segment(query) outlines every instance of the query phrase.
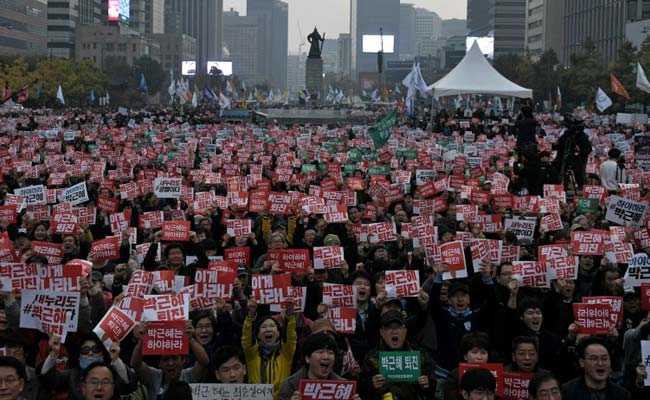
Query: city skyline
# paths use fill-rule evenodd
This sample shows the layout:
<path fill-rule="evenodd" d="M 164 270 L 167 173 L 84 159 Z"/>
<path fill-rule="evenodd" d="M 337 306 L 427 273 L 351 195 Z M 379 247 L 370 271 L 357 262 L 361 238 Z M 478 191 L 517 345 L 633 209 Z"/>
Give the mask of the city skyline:
<path fill-rule="evenodd" d="M 298 52 L 301 39 L 305 41 L 302 51 L 307 51 L 309 46 L 305 37 L 312 31 L 315 25 L 321 32 L 325 32 L 327 38 L 334 39 L 338 37 L 340 33 L 349 33 L 350 0 L 282 0 L 289 4 L 289 28 L 288 46 L 290 54 Z M 467 0 L 460 0 L 452 2 L 445 0 L 408 0 L 400 3 L 410 4 L 436 12 L 443 19 L 449 19 L 454 18 L 465 19 L 467 12 Z M 224 0 L 224 12 L 232 8 L 242 14 L 246 13 L 246 0 Z M 298 33 L 298 21 L 303 34 Z"/>

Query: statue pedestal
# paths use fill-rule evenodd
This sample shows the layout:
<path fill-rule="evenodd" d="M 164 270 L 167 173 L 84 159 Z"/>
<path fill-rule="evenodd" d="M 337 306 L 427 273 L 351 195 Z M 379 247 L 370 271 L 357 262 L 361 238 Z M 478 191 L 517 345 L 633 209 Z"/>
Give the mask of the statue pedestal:
<path fill-rule="evenodd" d="M 323 61 L 320 57 L 318 58 L 308 58 L 306 62 L 306 79 L 305 86 L 310 94 L 312 102 L 320 102 L 322 98 L 323 82 Z"/>

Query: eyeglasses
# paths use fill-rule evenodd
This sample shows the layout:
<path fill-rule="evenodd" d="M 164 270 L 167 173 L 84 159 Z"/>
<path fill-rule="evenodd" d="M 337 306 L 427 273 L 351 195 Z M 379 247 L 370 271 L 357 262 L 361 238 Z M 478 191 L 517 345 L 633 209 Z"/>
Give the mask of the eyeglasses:
<path fill-rule="evenodd" d="M 17 383 L 19 379 L 18 377 L 13 376 L 9 376 L 5 378 L 0 378 L 0 386 L 4 385 L 9 386 L 11 386 Z"/>
<path fill-rule="evenodd" d="M 86 384 L 92 386 L 96 387 L 105 386 L 110 386 L 114 384 L 115 383 L 111 380 L 107 379 L 102 380 L 96 379 L 92 379 L 88 381 L 86 381 Z"/>
<path fill-rule="evenodd" d="M 592 363 L 597 363 L 599 362 L 605 364 L 603 363 L 607 363 L 610 361 L 610 357 L 608 356 L 589 356 L 585 358 L 588 361 Z"/>
<path fill-rule="evenodd" d="M 100 354 L 101 352 L 101 350 L 99 346 L 97 345 L 95 345 L 91 347 L 88 346 L 84 346 L 80 348 L 80 354 L 83 355 L 87 355 L 91 353 L 91 352 L 95 354 Z"/>

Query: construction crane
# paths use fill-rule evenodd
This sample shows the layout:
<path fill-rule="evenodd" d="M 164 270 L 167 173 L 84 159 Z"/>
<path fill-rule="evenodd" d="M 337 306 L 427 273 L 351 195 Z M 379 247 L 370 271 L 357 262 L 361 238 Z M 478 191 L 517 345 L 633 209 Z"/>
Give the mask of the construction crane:
<path fill-rule="evenodd" d="M 305 46 L 304 36 L 303 35 L 301 30 L 300 23 L 301 22 L 297 21 L 298 28 L 300 37 L 299 52 L 300 57 L 302 54 L 302 47 Z"/>

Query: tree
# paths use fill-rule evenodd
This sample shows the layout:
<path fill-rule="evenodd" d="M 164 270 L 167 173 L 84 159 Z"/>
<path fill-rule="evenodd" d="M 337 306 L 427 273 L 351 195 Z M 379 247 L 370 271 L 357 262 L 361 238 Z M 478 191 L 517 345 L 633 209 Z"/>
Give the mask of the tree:
<path fill-rule="evenodd" d="M 567 69 L 563 75 L 563 87 L 567 88 L 565 96 L 568 103 L 572 102 L 577 105 L 583 103 L 592 104 L 595 97 L 595 91 L 597 87 L 608 87 L 609 78 L 606 71 L 602 66 L 600 60 L 600 56 L 593 41 L 589 37 L 582 43 L 582 51 L 571 55 L 571 68 Z"/>
<path fill-rule="evenodd" d="M 512 53 L 507 53 L 509 54 L 501 55 L 495 59 L 494 64 L 495 69 L 500 72 L 503 76 L 521 86 L 528 87 L 529 85 L 529 81 L 531 62 L 530 54 L 528 52 L 523 56 Z"/>
<path fill-rule="evenodd" d="M 150 57 L 145 55 L 134 61 L 135 81 L 135 86 L 139 91 L 141 74 L 143 73 L 148 87 L 148 95 L 154 95 L 160 91 L 167 77 L 159 62 Z"/>
<path fill-rule="evenodd" d="M 532 64 L 530 70 L 529 82 L 535 98 L 536 103 L 548 99 L 549 92 L 553 98 L 556 98 L 557 87 L 560 83 L 559 61 L 557 55 L 553 49 L 548 49 L 541 54 L 537 62 Z"/>

